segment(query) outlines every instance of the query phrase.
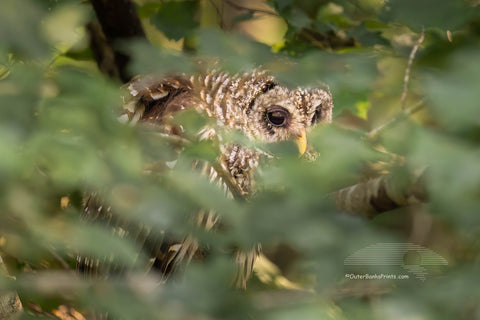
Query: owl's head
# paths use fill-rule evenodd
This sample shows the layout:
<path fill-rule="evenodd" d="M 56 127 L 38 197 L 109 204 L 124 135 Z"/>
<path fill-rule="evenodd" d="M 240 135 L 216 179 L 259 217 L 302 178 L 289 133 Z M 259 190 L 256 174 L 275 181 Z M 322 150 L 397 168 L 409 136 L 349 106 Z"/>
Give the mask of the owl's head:
<path fill-rule="evenodd" d="M 331 122 L 333 105 L 331 94 L 326 90 L 318 88 L 304 89 L 305 88 L 290 89 L 277 83 L 276 79 L 260 69 L 242 74 L 231 75 L 225 72 L 210 72 L 205 74 L 193 75 L 188 78 L 186 75 L 172 76 L 161 79 L 146 77 L 133 80 L 128 84 L 128 90 L 132 99 L 128 99 L 124 106 L 126 114 L 122 115 L 122 119 L 134 123 L 138 120 L 162 125 L 167 129 L 169 117 L 178 111 L 193 108 L 201 112 L 206 112 L 208 116 L 216 118 L 220 125 L 240 130 L 251 139 L 269 143 L 290 140 L 296 141 L 302 154 L 306 148 L 306 132 L 309 127 L 321 122 Z M 202 139 L 210 136 L 202 133 Z M 178 134 L 173 128 L 171 133 Z M 212 131 L 211 136 L 216 134 Z"/>
<path fill-rule="evenodd" d="M 298 88 L 296 89 L 289 89 L 285 87 L 271 83 L 259 94 L 255 98 L 250 105 L 246 112 L 248 119 L 247 134 L 265 142 L 274 142 L 288 140 L 296 141 L 301 153 L 305 152 L 306 146 L 306 130 L 310 127 L 322 122 L 331 122 L 333 104 L 331 95 L 328 91 L 317 88 L 309 89 Z"/>

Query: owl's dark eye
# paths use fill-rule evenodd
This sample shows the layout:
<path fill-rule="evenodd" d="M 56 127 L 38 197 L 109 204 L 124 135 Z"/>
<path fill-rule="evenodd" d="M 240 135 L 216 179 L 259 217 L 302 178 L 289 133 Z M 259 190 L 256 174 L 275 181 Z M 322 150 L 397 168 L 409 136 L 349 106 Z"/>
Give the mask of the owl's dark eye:
<path fill-rule="evenodd" d="M 321 105 L 317 107 L 312 118 L 311 123 L 313 125 L 319 122 L 321 118 L 321 113 L 320 111 Z"/>
<path fill-rule="evenodd" d="M 283 108 L 279 106 L 272 106 L 267 109 L 267 114 L 266 112 L 267 119 L 271 125 L 278 127 L 284 126 L 288 125 L 288 124 L 290 120 L 290 115 L 288 111 Z"/>

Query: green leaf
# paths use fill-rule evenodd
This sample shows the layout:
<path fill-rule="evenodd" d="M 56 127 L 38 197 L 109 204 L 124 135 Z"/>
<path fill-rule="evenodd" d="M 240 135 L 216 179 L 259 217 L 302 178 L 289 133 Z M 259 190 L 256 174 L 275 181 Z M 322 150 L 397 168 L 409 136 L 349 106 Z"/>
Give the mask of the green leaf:
<path fill-rule="evenodd" d="M 423 27 L 428 28 L 440 28 L 446 30 L 457 30 L 466 22 L 476 15 L 478 15 L 479 6 L 472 6 L 468 5 L 467 1 L 449 0 L 444 0 L 440 1 L 434 0 L 390 0 L 385 5 L 381 17 L 384 22 L 398 22 L 403 23 L 417 30 Z"/>
<path fill-rule="evenodd" d="M 478 193 L 480 186 L 480 168 L 477 163 L 480 156 L 478 148 L 443 134 L 425 130 L 416 135 L 413 151 L 409 158 L 416 168 L 427 168 L 427 189 L 431 198 L 432 209 L 448 219 L 452 223 L 466 230 L 471 228 L 476 229 L 480 224 L 480 218 L 476 213 L 480 204 Z"/>
<path fill-rule="evenodd" d="M 280 11 L 281 11 L 288 7 L 292 4 L 293 0 L 269 0 L 269 2 L 273 4 L 275 8 L 276 8 Z"/>
<path fill-rule="evenodd" d="M 88 20 L 88 9 L 83 5 L 64 4 L 56 7 L 42 22 L 42 32 L 51 45 L 55 47 L 60 51 L 65 51 L 71 47 L 80 40 L 83 36 L 82 32 L 79 31 L 85 24 Z"/>
<path fill-rule="evenodd" d="M 41 32 L 41 27 L 42 19 L 46 12 L 35 2 L 27 0 L 3 0 L 0 12 L 0 37 L 2 40 L 0 47 L 7 50 L 29 58 L 43 59 L 47 57 L 49 53 L 49 49 L 44 36 Z"/>
<path fill-rule="evenodd" d="M 194 18 L 198 8 L 198 1 L 188 0 L 183 1 L 167 1 L 162 3 L 162 4 L 156 12 L 151 15 L 151 23 L 164 33 L 167 37 L 176 40 L 178 40 L 188 35 L 198 26 L 198 22 Z"/>
<path fill-rule="evenodd" d="M 216 59 L 220 58 L 220 65 L 227 71 L 234 73 L 247 70 L 252 69 L 272 61 L 272 55 L 269 47 L 254 41 L 243 35 L 239 34 L 229 34 L 213 29 L 198 30 L 198 54 L 208 60 Z"/>
<path fill-rule="evenodd" d="M 308 16 L 303 10 L 298 9 L 294 8 L 287 18 L 287 22 L 299 30 L 303 28 L 307 27 L 311 24 L 311 20 Z"/>
<path fill-rule="evenodd" d="M 154 74 L 160 78 L 168 74 L 185 72 L 186 73 L 193 72 L 195 65 L 191 58 L 182 53 L 156 47 L 151 44 L 144 41 L 132 41 L 125 48 L 134 58 L 133 62 L 129 65 L 129 68 L 133 74 Z"/>
<path fill-rule="evenodd" d="M 433 70 L 429 72 L 424 72 L 426 83 L 426 94 L 431 103 L 431 107 L 434 117 L 444 126 L 458 132 L 465 131 L 474 128 L 480 128 L 480 118 L 472 115 L 478 114 L 478 101 L 480 101 L 480 91 L 475 88 L 475 84 L 480 82 L 480 65 L 474 62 L 480 54 L 478 49 L 471 48 L 458 51 L 450 57 L 445 70 Z"/>
<path fill-rule="evenodd" d="M 355 106 L 358 101 L 365 101 L 371 90 L 376 72 L 375 57 L 361 51 L 342 54 L 336 54 L 321 52 L 317 52 L 309 54 L 297 60 L 293 60 L 291 64 L 287 64 L 278 74 L 278 78 L 286 84 L 293 87 L 297 86 L 320 87 L 327 85 L 332 93 L 336 111 L 342 108 L 347 108 L 353 111 L 357 110 Z"/>

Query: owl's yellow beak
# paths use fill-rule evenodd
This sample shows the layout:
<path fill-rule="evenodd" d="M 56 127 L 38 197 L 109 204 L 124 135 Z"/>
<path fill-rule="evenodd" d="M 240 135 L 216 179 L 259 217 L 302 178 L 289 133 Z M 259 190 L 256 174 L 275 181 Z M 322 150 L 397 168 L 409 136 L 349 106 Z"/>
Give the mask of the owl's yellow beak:
<path fill-rule="evenodd" d="M 301 129 L 301 130 L 297 137 L 296 141 L 295 141 L 299 150 L 300 156 L 304 154 L 307 148 L 307 144 L 306 133 L 305 129 Z"/>

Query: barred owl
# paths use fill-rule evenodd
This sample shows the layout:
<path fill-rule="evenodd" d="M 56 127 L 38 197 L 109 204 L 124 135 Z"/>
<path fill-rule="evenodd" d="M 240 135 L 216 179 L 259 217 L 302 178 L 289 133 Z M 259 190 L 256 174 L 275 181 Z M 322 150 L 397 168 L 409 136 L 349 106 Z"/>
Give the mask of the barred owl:
<path fill-rule="evenodd" d="M 180 75 L 157 79 L 150 77 L 138 78 L 127 84 L 129 95 L 125 100 L 124 111 L 120 119 L 131 124 L 140 123 L 156 126 L 166 134 L 183 137 L 182 126 L 169 123 L 169 119 L 179 111 L 193 108 L 207 117 L 214 118 L 219 126 L 228 130 L 238 130 L 251 139 L 267 143 L 289 140 L 295 141 L 301 154 L 307 149 L 306 130 L 317 123 L 331 121 L 333 104 L 331 94 L 326 90 L 316 88 L 308 89 L 298 88 L 293 90 L 279 84 L 274 78 L 263 71 L 256 71 L 233 75 L 223 72 L 212 72 L 190 76 Z M 182 263 L 188 263 L 201 249 L 198 243 L 191 235 L 181 239 L 160 239 L 150 235 L 148 226 L 134 226 L 115 216 L 111 207 L 104 205 L 95 193 L 86 196 L 84 200 L 84 219 L 89 220 L 100 220 L 136 241 L 140 241 L 145 251 L 154 260 L 153 267 L 166 277 Z M 226 196 L 248 198 L 254 190 L 254 174 L 259 162 L 260 150 L 236 144 L 225 144 L 220 146 L 221 154 L 215 163 L 196 163 L 195 166 L 212 181 L 223 187 Z M 246 282 L 251 275 L 254 262 L 260 250 L 259 244 L 247 252 L 238 251 L 233 253 L 237 267 L 236 286 L 245 288 Z M 200 226 L 208 230 L 214 228 L 219 221 L 215 212 L 206 208 L 197 215 L 196 220 Z M 81 271 L 96 272 L 106 262 L 78 256 L 78 266 Z M 218 137 L 214 128 L 205 127 L 197 133 L 198 140 L 213 139 Z"/>

